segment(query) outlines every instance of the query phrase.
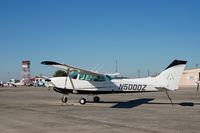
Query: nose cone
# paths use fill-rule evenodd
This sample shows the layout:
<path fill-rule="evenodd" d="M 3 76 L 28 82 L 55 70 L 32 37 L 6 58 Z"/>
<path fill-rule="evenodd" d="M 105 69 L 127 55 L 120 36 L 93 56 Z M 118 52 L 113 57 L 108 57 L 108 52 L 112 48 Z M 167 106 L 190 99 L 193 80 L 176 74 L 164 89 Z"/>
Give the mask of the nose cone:
<path fill-rule="evenodd" d="M 66 83 L 67 85 L 66 80 L 67 82 L 66 78 L 68 77 L 52 77 L 54 78 L 50 78 L 51 82 L 54 86 L 54 87 L 61 88 L 66 88 Z"/>

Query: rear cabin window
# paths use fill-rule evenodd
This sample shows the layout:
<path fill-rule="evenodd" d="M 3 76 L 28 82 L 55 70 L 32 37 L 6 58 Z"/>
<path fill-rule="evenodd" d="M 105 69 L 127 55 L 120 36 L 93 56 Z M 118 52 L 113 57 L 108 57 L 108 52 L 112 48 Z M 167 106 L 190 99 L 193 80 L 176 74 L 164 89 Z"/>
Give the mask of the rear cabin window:
<path fill-rule="evenodd" d="M 107 75 L 106 76 L 107 80 L 112 80 L 112 77 L 111 77 Z"/>

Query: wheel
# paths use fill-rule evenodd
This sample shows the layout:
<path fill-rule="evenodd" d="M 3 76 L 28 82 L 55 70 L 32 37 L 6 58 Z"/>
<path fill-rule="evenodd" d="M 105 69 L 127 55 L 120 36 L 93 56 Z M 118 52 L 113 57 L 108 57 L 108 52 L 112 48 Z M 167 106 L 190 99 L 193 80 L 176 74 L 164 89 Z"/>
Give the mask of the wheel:
<path fill-rule="evenodd" d="M 64 103 L 67 103 L 68 99 L 65 95 L 62 99 L 63 104 Z"/>
<path fill-rule="evenodd" d="M 100 98 L 97 96 L 96 95 L 93 99 L 95 103 L 96 101 L 96 103 L 100 102 Z"/>
<path fill-rule="evenodd" d="M 81 98 L 79 101 L 79 103 L 83 105 L 86 104 L 86 99 L 85 98 Z"/>

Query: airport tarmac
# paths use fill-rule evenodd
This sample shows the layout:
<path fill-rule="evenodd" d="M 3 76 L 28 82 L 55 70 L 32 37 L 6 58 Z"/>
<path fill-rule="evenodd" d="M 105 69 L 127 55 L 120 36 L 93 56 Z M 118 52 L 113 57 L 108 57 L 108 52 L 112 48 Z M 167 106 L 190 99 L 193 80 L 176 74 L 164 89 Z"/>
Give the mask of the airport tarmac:
<path fill-rule="evenodd" d="M 176 105 L 172 106 L 165 92 L 129 94 L 104 95 L 100 95 L 102 102 L 100 103 L 93 103 L 91 97 L 86 98 L 89 102 L 85 105 L 79 105 L 78 100 L 83 95 L 70 95 L 68 104 L 64 105 L 61 104 L 61 99 L 62 95 L 54 92 L 55 91 L 49 91 L 45 88 L 23 87 L 19 87 L 15 88 L 0 88 L 0 132 L 3 133 L 65 133 L 74 133 L 126 133 L 160 133 L 158 132 L 167 133 L 200 133 L 200 91 L 197 95 L 196 88 L 183 87 L 175 92 L 168 92 Z"/>

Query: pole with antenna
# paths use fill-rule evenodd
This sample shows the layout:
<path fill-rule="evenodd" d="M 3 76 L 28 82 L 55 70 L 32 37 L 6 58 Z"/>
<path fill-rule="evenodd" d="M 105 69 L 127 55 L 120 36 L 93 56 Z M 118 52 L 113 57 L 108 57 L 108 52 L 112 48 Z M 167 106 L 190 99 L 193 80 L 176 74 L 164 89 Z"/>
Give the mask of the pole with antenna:
<path fill-rule="evenodd" d="M 116 65 L 115 68 L 115 73 L 119 72 L 118 71 L 118 62 L 119 61 L 115 60 Z"/>
<path fill-rule="evenodd" d="M 115 73 L 118 73 L 118 60 L 116 58 L 115 63 Z M 117 76 L 116 74 L 115 79 Z"/>

